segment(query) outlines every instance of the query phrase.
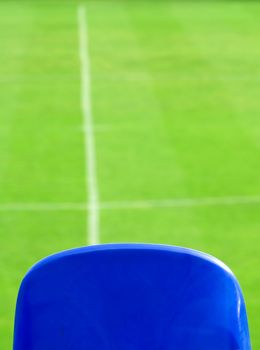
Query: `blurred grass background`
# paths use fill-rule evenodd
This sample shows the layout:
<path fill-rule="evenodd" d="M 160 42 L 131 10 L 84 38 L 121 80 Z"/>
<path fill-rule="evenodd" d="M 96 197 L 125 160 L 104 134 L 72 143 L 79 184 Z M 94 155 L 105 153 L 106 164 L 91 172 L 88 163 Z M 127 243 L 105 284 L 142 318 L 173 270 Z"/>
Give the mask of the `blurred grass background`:
<path fill-rule="evenodd" d="M 233 269 L 240 281 L 246 298 L 253 345 L 255 349 L 260 348 L 259 326 L 260 264 L 260 197 L 259 174 L 260 116 L 259 86 L 260 76 L 260 4 L 256 1 L 86 1 L 90 47 L 92 101 L 96 144 L 98 185 L 101 203 L 116 203 L 114 209 L 101 209 L 100 242 L 124 242 L 128 241 L 163 243 L 191 247 L 217 256 Z M 0 218 L 0 348 L 11 349 L 14 310 L 17 291 L 23 275 L 30 266 L 40 258 L 60 250 L 87 244 L 87 228 L 88 213 L 76 205 L 88 202 L 86 183 L 83 122 L 80 101 L 80 70 L 77 13 L 78 3 L 73 1 L 0 1 Z M 198 200 L 213 198 L 214 205 L 181 205 L 180 199 Z M 178 202 L 169 206 L 159 205 L 165 199 Z M 150 201 L 158 205 L 142 206 L 130 205 Z M 228 206 L 224 199 L 231 197 L 233 201 Z M 62 203 L 71 203 L 65 211 Z M 129 206 L 120 207 L 126 200 Z"/>

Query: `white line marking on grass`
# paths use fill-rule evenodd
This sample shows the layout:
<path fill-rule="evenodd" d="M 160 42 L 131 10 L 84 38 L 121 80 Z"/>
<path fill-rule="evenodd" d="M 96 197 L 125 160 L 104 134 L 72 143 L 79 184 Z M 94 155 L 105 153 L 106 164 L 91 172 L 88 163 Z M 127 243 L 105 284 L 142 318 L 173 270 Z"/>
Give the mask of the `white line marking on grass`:
<path fill-rule="evenodd" d="M 105 124 L 98 124 L 94 125 L 94 128 L 95 132 L 120 132 L 124 131 L 131 132 L 143 132 L 143 131 L 148 129 L 150 127 L 149 126 L 142 124 L 135 124 L 113 123 L 109 123 Z"/>
<path fill-rule="evenodd" d="M 82 108 L 84 120 L 85 145 L 86 163 L 86 183 L 89 199 L 88 233 L 87 236 L 88 242 L 90 245 L 99 243 L 99 200 L 96 170 L 95 138 L 93 128 L 93 121 L 91 99 L 90 65 L 90 62 L 88 50 L 88 44 L 87 25 L 86 10 L 84 5 L 79 5 L 78 10 L 79 41 L 79 50 L 81 66 L 81 90 Z"/>
<path fill-rule="evenodd" d="M 73 203 L 68 202 L 66 203 L 12 203 L 0 204 L 0 211 L 3 212 L 7 212 L 11 211 L 18 212 L 23 212 L 40 211 L 38 212 L 45 211 L 84 211 L 88 210 L 88 208 L 87 204 L 81 203 Z"/>
<path fill-rule="evenodd" d="M 199 207 L 220 206 L 251 205 L 260 205 L 260 196 L 235 196 L 231 197 L 216 197 L 194 198 L 183 198 L 155 200 L 124 201 L 109 201 L 100 203 L 98 209 L 103 210 L 139 209 L 175 208 L 178 207 Z M 91 212 L 93 208 L 91 204 L 67 202 L 68 203 L 10 203 L 0 204 L 0 211 L 4 212 L 21 211 L 84 211 L 88 210 Z"/>
<path fill-rule="evenodd" d="M 162 81 L 174 82 L 178 81 L 183 82 L 196 82 L 200 83 L 205 82 L 214 82 L 218 81 L 222 82 L 235 82 L 256 81 L 256 82 L 260 80 L 260 76 L 246 75 L 227 75 L 223 76 L 219 75 L 206 75 L 192 74 L 188 75 L 176 74 L 172 74 L 169 72 L 166 74 L 155 74 L 152 78 L 154 81 Z M 138 73 L 131 72 L 131 74 L 123 72 L 118 74 L 114 73 L 108 73 L 100 75 L 95 75 L 95 79 L 105 81 L 103 80 L 108 80 L 116 82 L 122 83 L 122 81 L 131 82 L 149 82 L 151 81 L 151 77 L 146 74 Z"/>
<path fill-rule="evenodd" d="M 256 204 L 260 204 L 260 196 L 234 196 L 232 197 L 219 197 L 197 198 L 169 199 L 157 200 L 150 200 L 128 201 L 118 201 L 104 202 L 100 204 L 100 209 L 144 209 L 163 208 L 182 207 L 186 207 L 209 206 L 222 206 L 241 205 Z"/>
<path fill-rule="evenodd" d="M 0 75 L 0 84 L 22 84 L 35 82 L 39 82 L 51 81 L 55 82 L 68 81 L 78 81 L 78 78 L 73 74 L 32 74 L 20 75 L 16 74 L 18 75 Z"/>

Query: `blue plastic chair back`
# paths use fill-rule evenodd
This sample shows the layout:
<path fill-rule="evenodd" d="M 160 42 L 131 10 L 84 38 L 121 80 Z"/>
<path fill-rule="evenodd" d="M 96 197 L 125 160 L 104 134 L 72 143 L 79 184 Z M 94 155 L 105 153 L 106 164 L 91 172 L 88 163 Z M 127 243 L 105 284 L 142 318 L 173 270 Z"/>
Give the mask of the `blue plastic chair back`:
<path fill-rule="evenodd" d="M 17 305 L 14 344 L 14 350 L 187 350 L 247 350 L 251 349 L 244 301 L 237 280 L 226 266 L 212 257 L 189 249 L 156 245 L 119 244 L 121 245 L 105 245 L 81 248 L 63 252 L 47 258 L 35 265 L 24 278 L 20 290 Z"/>

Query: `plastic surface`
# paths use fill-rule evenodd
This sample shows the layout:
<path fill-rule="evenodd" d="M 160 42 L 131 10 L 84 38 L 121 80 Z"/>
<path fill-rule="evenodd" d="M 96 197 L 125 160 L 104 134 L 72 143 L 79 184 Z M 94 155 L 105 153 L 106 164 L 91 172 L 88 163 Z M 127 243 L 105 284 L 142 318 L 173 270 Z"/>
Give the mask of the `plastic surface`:
<path fill-rule="evenodd" d="M 136 244 L 121 244 L 119 245 L 104 245 L 81 248 L 63 252 L 47 258 L 35 265 L 24 278 L 20 290 L 17 305 L 15 329 L 14 350 L 187 350 L 251 350 L 245 306 L 239 285 L 230 270 L 222 263 L 210 256 L 188 249 L 167 246 Z"/>

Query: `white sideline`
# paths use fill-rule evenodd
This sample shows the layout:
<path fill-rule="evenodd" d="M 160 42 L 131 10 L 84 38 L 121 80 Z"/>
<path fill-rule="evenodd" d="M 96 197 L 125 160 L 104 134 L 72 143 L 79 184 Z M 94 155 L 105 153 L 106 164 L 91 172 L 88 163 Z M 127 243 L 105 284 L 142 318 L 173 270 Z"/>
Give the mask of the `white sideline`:
<path fill-rule="evenodd" d="M 39 203 L 34 202 L 36 203 L 9 203 L 1 204 L 0 207 L 0 212 L 29 212 L 34 211 L 32 212 L 43 211 L 84 211 L 88 210 L 88 208 L 87 204 L 81 203 L 74 203 L 70 202 L 64 203 Z"/>
<path fill-rule="evenodd" d="M 155 200 L 124 201 L 113 201 L 103 202 L 98 204 L 97 210 L 110 210 L 133 209 L 175 208 L 178 207 L 194 207 L 223 206 L 248 205 L 260 205 L 260 196 L 231 196 L 229 197 L 215 197 L 193 198 L 183 198 Z M 81 203 L 66 202 L 68 203 L 12 203 L 0 204 L 0 211 L 51 211 L 84 211 L 89 210 L 91 213 L 93 206 Z"/>
<path fill-rule="evenodd" d="M 150 200 L 128 201 L 118 201 L 104 202 L 100 204 L 100 209 L 135 209 L 169 208 L 176 207 L 187 207 L 210 206 L 222 206 L 241 205 L 260 204 L 260 196 L 232 196 L 228 197 L 219 197 L 185 198 L 168 199 L 156 200 Z"/>
<path fill-rule="evenodd" d="M 79 41 L 79 51 L 81 67 L 81 94 L 83 117 L 85 139 L 86 171 L 86 187 L 88 192 L 89 202 L 88 230 L 87 237 L 88 243 L 92 245 L 99 243 L 99 198 L 97 181 L 96 170 L 95 138 L 93 129 L 93 121 L 91 101 L 90 62 L 88 51 L 88 42 L 87 27 L 86 10 L 84 5 L 79 5 L 78 10 Z"/>

